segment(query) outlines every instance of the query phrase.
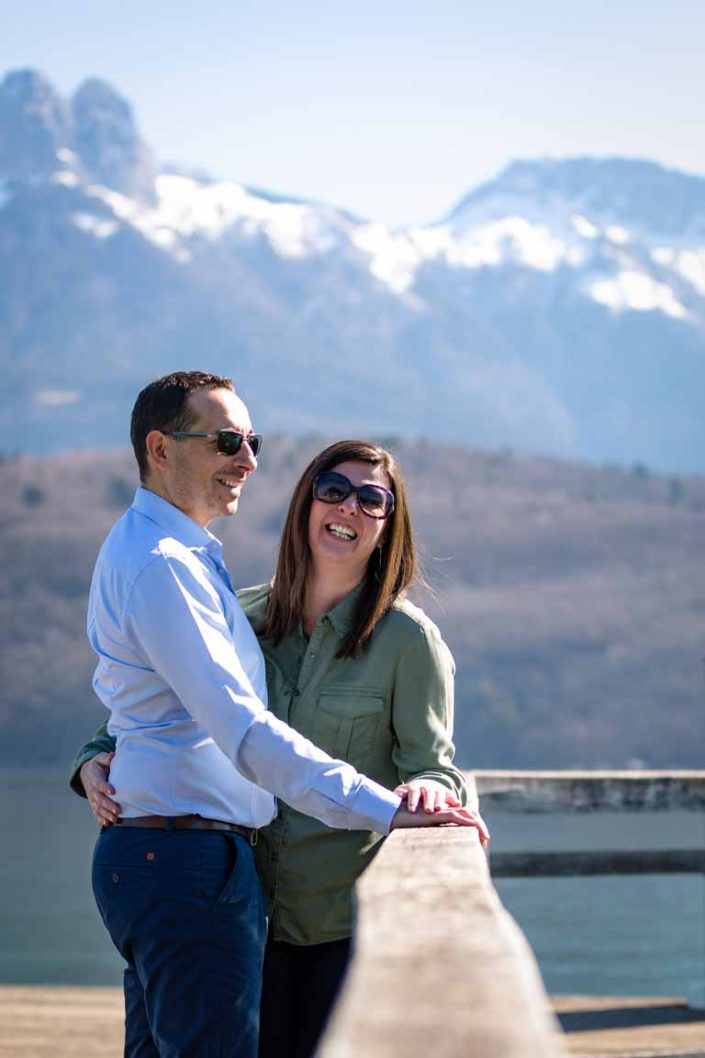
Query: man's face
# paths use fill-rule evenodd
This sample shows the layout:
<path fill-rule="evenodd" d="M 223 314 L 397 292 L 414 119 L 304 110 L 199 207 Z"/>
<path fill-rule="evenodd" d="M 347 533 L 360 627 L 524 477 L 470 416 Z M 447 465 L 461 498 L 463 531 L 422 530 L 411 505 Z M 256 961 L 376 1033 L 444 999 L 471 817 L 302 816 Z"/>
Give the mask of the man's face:
<path fill-rule="evenodd" d="M 236 513 L 242 487 L 250 473 L 256 469 L 257 462 L 248 444 L 244 441 L 236 455 L 228 456 L 218 452 L 215 439 L 164 437 L 166 457 L 159 473 L 166 499 L 204 527 L 215 517 L 228 516 Z M 242 400 L 231 391 L 219 388 L 210 390 L 197 390 L 188 397 L 188 407 L 196 418 L 188 432 L 213 433 L 223 429 L 235 430 L 247 436 L 253 432 L 248 410 Z"/>

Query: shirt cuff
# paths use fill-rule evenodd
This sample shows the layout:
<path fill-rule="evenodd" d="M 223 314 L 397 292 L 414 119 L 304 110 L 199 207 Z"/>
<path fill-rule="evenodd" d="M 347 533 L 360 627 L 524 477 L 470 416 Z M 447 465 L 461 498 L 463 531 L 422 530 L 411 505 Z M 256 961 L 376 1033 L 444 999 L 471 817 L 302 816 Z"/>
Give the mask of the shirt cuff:
<path fill-rule="evenodd" d="M 354 799 L 354 810 L 357 816 L 367 819 L 367 823 L 361 825 L 359 829 L 369 829 L 377 833 L 386 834 L 390 832 L 392 821 L 402 801 L 398 795 L 370 779 L 361 776 L 361 781 Z"/>

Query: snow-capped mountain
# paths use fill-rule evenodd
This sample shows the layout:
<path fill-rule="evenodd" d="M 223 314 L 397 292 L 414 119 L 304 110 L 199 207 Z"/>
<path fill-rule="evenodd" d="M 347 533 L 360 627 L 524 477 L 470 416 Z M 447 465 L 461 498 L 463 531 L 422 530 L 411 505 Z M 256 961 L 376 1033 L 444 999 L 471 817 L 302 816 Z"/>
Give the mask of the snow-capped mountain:
<path fill-rule="evenodd" d="M 701 409 L 705 375 L 705 180 L 642 161 L 609 158 L 514 162 L 494 180 L 472 191 L 438 224 L 401 229 L 366 221 L 329 205 L 292 199 L 182 171 L 156 173 L 151 153 L 139 137 L 129 105 L 102 81 L 88 80 L 70 101 L 61 100 L 40 73 L 10 73 L 0 87 L 0 344 L 6 381 L 0 443 L 4 449 L 124 443 L 133 394 L 149 377 L 178 366 L 200 366 L 234 375 L 263 429 L 334 434 L 402 434 L 616 461 L 640 462 L 664 469 L 705 471 L 705 431 Z"/>

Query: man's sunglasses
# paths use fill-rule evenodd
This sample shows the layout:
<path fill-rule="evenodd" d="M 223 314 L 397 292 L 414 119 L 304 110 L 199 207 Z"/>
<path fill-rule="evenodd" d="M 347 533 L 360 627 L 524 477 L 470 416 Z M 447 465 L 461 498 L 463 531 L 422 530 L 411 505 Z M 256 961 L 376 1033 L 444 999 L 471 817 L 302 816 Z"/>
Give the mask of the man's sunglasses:
<path fill-rule="evenodd" d="M 227 456 L 233 456 L 241 449 L 243 442 L 247 442 L 253 454 L 256 458 L 262 448 L 263 436 L 255 433 L 247 435 L 237 431 L 224 429 L 214 433 L 205 433 L 178 431 L 161 431 L 166 435 L 177 439 L 194 438 L 216 439 L 217 452 Z"/>
<path fill-rule="evenodd" d="M 325 471 L 317 476 L 313 484 L 313 495 L 315 499 L 327 504 L 339 504 L 352 494 L 355 494 L 361 511 L 370 517 L 378 519 L 387 518 L 394 510 L 395 503 L 393 493 L 384 487 L 372 484 L 364 484 L 359 487 L 354 486 L 347 477 L 334 471 Z"/>

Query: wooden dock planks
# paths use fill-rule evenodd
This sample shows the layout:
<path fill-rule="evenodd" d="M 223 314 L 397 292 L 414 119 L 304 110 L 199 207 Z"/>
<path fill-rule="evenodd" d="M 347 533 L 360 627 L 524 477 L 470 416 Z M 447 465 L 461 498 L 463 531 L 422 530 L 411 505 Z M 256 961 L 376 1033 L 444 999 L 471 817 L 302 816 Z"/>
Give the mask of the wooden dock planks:
<path fill-rule="evenodd" d="M 122 1058 L 123 1006 L 121 989 L 94 987 L 6 986 L 0 986 L 0 1058 L 92 1058 L 98 1054 L 103 1058 Z M 618 1058 L 651 1055 L 692 1058 L 705 1056 L 705 1012 L 690 1010 L 682 999 L 573 996 L 559 996 L 552 999 L 553 1009 L 568 1030 L 564 1040 L 572 1058 Z"/>

